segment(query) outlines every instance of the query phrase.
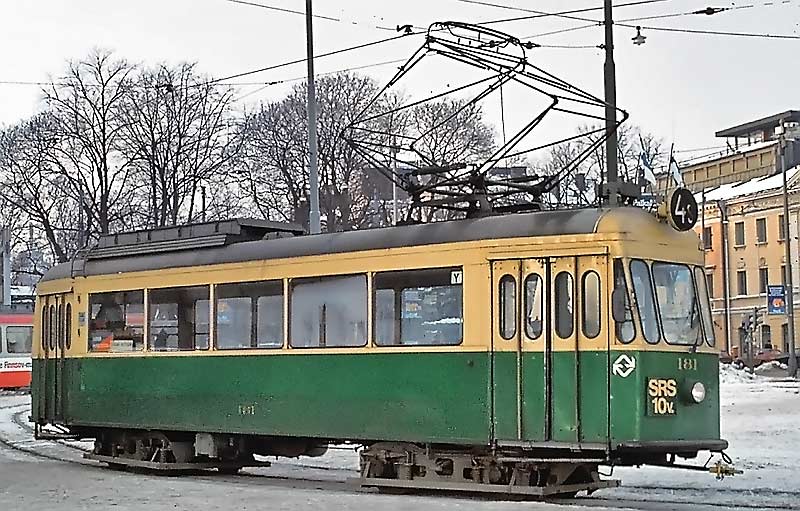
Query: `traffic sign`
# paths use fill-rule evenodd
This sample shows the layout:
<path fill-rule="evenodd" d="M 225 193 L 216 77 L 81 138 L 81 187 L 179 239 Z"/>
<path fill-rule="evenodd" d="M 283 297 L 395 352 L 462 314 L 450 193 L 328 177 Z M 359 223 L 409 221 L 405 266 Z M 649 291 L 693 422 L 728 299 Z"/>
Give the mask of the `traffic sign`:
<path fill-rule="evenodd" d="M 768 314 L 773 315 L 781 315 L 786 314 L 786 298 L 785 287 L 782 285 L 768 285 L 767 294 L 767 306 Z"/>

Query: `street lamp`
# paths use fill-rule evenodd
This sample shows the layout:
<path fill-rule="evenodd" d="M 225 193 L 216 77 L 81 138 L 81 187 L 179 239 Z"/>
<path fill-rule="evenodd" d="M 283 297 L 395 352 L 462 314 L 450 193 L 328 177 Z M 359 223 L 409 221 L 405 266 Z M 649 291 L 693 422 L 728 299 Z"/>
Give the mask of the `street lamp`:
<path fill-rule="evenodd" d="M 788 333 L 789 349 L 788 372 L 790 377 L 795 377 L 798 369 L 795 346 L 794 303 L 794 291 L 792 275 L 791 238 L 789 227 L 789 218 L 787 177 L 786 144 L 787 140 L 795 140 L 800 138 L 800 130 L 797 123 L 782 123 L 774 130 L 779 137 L 779 150 L 781 158 L 783 207 L 783 224 L 785 240 L 785 248 L 786 272 L 785 279 L 787 288 L 786 292 Z"/>

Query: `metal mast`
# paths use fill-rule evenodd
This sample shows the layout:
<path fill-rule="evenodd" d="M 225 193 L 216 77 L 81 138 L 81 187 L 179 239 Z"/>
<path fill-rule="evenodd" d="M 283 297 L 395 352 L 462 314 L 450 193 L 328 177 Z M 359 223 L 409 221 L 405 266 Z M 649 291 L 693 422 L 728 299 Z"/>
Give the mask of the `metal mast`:
<path fill-rule="evenodd" d="M 310 196 L 309 229 L 313 235 L 321 232 L 319 201 L 319 185 L 317 163 L 317 121 L 314 64 L 312 0 L 306 0 L 306 24 L 307 46 L 307 65 L 308 69 L 307 100 L 308 134 L 309 158 L 309 176 Z"/>
<path fill-rule="evenodd" d="M 605 116 L 607 136 L 606 143 L 606 191 L 608 195 L 607 202 L 610 207 L 618 206 L 618 192 L 619 188 L 617 172 L 617 144 L 616 121 L 616 88 L 613 35 L 612 0 L 604 0 L 605 52 L 604 76 L 605 94 Z"/>

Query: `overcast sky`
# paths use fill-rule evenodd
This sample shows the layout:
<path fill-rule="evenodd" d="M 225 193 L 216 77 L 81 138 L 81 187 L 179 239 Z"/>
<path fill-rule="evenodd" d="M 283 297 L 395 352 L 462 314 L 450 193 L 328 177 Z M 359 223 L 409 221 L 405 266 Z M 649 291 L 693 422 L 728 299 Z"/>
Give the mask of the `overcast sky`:
<path fill-rule="evenodd" d="M 114 50 L 121 57 L 144 64 L 197 61 L 202 72 L 215 76 L 228 76 L 305 56 L 305 24 L 303 16 L 232 3 L 226 0 L 1 0 L 0 5 L 0 81 L 40 81 L 59 76 L 69 59 L 79 59 L 96 47 Z M 635 29 L 616 27 L 618 104 L 632 115 L 630 121 L 685 149 L 720 145 L 714 131 L 789 109 L 800 109 L 800 41 L 661 32 L 643 29 L 648 42 L 640 47 L 632 44 Z M 400 2 L 354 0 L 316 2 L 315 13 L 348 21 L 315 20 L 315 50 L 320 53 L 392 36 L 393 32 L 376 28 L 409 23 L 421 27 L 442 19 L 474 22 L 525 15 L 514 11 L 451 0 L 404 0 Z M 632 22 L 648 26 L 800 36 L 800 1 L 777 2 L 773 7 L 758 1 L 710 3 L 686 0 L 667 0 L 639 6 L 616 8 L 615 19 L 683 13 L 711 6 L 757 6 L 713 15 L 693 15 Z M 603 96 L 603 52 L 595 48 L 540 48 L 528 54 L 536 64 L 597 95 Z M 423 40 L 418 36 L 316 61 L 319 73 L 408 57 Z M 32 85 L 0 84 L 0 124 L 9 125 L 41 109 L 39 88 Z M 551 17 L 500 24 L 494 27 L 522 37 L 588 24 L 582 21 Z M 602 43 L 602 28 L 595 27 L 530 39 L 546 45 L 595 46 Z M 493 3 L 556 12 L 561 10 L 602 5 L 601 0 L 488 0 Z M 250 104 L 280 98 L 292 84 L 264 85 L 238 85 L 239 92 Z M 276 81 L 304 76 L 306 66 L 302 64 L 232 80 L 238 84 Z M 362 70 L 384 83 L 396 70 L 396 65 L 385 65 Z M 252 0 L 263 4 L 303 11 L 303 0 Z M 452 76 L 437 76 L 434 70 L 422 80 L 405 86 L 423 87 L 449 80 Z M 511 113 L 525 112 L 526 99 L 512 96 L 505 105 Z M 576 16 L 602 18 L 602 10 Z M 486 111 L 490 121 L 496 124 L 499 112 Z"/>

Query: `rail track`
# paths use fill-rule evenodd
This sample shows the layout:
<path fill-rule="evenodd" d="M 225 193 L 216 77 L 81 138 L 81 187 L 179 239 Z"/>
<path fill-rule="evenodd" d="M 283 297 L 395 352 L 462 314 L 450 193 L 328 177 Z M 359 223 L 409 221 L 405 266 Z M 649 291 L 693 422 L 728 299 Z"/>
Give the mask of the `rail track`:
<path fill-rule="evenodd" d="M 671 510 L 699 510 L 714 511 L 731 508 L 760 510 L 795 509 L 800 510 L 800 491 L 778 491 L 767 488 L 753 488 L 746 491 L 749 503 L 741 502 L 743 491 L 729 488 L 708 489 L 666 485 L 631 485 L 612 492 L 601 492 L 592 496 L 561 500 L 552 503 L 553 507 L 563 505 L 591 508 L 614 508 L 652 511 Z M 285 489 L 310 490 L 322 490 L 328 492 L 377 493 L 373 490 L 363 490 L 348 483 L 348 479 L 358 476 L 354 468 L 316 463 L 273 462 L 269 469 L 249 468 L 234 476 L 205 471 L 191 472 L 187 477 L 223 485 L 234 484 L 257 485 Z M 37 459 L 81 465 L 86 470 L 110 470 L 104 466 L 83 458 L 83 454 L 92 451 L 89 447 L 73 441 L 59 440 L 33 440 L 33 427 L 26 421 L 31 408 L 28 403 L 0 405 L 0 456 L 4 448 Z M 449 495 L 448 498 L 491 501 L 473 496 Z"/>

